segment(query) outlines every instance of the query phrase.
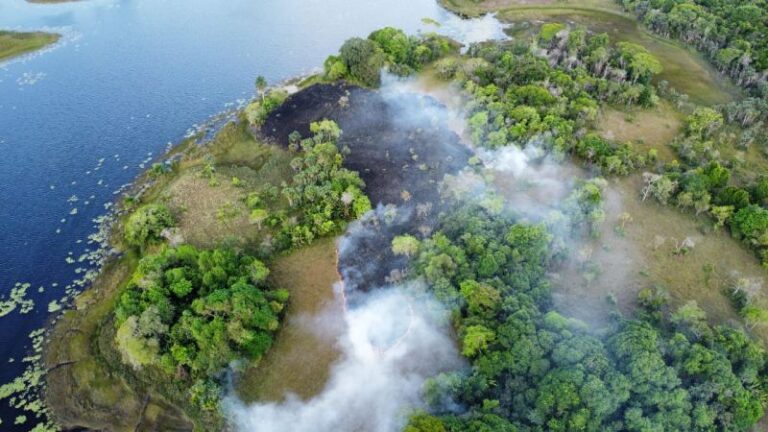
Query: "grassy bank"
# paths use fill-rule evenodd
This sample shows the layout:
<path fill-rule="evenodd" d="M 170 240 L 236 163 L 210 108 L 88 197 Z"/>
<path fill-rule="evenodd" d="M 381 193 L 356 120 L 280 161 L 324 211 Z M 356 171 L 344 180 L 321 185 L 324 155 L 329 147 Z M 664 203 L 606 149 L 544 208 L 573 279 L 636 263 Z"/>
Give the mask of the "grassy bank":
<path fill-rule="evenodd" d="M 189 430 L 193 424 L 204 429 L 211 428 L 190 404 L 186 393 L 158 371 L 148 369 L 137 372 L 124 364 L 115 345 L 114 305 L 125 290 L 127 281 L 137 266 L 139 256 L 121 243 L 124 219 L 118 220 L 111 244 L 125 253 L 106 266 L 90 288 L 77 297 L 74 309 L 66 311 L 54 328 L 45 354 L 45 365 L 50 370 L 46 398 L 57 422 L 64 427 L 86 427 L 90 429 L 133 430 Z M 250 249 L 263 232 L 248 220 L 248 212 L 243 205 L 247 192 L 267 179 L 278 181 L 289 172 L 287 151 L 258 142 L 243 123 L 230 123 L 222 129 L 211 143 L 201 146 L 190 140 L 177 147 L 171 156 L 177 160 L 172 171 L 159 175 L 147 172 L 137 181 L 135 189 L 143 191 L 139 200 L 142 204 L 163 203 L 173 210 L 179 220 L 179 234 L 188 243 L 198 247 L 225 246 Z M 239 177 L 240 187 L 233 186 L 232 178 Z M 216 160 L 214 172 L 206 168 Z M 131 208 L 138 203 L 129 202 L 124 206 Z"/>
<path fill-rule="evenodd" d="M 466 17 L 476 17 L 487 13 L 491 13 L 514 8 L 529 7 L 558 7 L 581 8 L 595 10 L 602 10 L 619 12 L 620 8 L 611 0 L 437 0 L 441 5 L 447 9 L 453 12 Z"/>
<path fill-rule="evenodd" d="M 0 30 L 0 61 L 28 53 L 37 50 L 54 43 L 60 39 L 60 35 L 51 33 L 41 32 L 22 32 L 4 31 Z"/>

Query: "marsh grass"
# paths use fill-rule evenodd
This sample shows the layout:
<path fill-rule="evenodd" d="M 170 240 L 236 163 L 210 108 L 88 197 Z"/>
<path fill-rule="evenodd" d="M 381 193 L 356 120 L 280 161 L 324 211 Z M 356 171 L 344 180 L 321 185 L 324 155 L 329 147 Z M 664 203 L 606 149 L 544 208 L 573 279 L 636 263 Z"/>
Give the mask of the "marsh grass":
<path fill-rule="evenodd" d="M 601 9 L 619 11 L 618 5 L 611 0 L 438 0 L 441 5 L 447 9 L 466 17 L 476 17 L 486 13 L 499 11 L 512 8 L 537 6 L 541 7 L 548 6 L 556 6 L 585 7 L 595 9 Z"/>
<path fill-rule="evenodd" d="M 43 32 L 20 32 L 4 31 L 0 30 L 0 61 L 21 55 L 42 48 L 59 40 L 61 35 Z"/>

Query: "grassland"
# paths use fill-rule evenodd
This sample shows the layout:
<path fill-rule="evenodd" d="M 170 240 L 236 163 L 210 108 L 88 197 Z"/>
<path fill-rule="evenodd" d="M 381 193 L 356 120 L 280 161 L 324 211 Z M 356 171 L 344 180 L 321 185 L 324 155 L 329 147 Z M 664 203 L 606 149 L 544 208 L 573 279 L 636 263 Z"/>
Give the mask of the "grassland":
<path fill-rule="evenodd" d="M 684 116 L 669 103 L 662 100 L 657 107 L 646 109 L 635 109 L 628 111 L 622 107 L 607 107 L 603 109 L 597 123 L 597 132 L 606 139 L 620 143 L 631 143 L 633 147 L 642 153 L 646 153 L 651 149 L 656 149 L 659 159 L 663 162 L 673 161 L 676 157 L 674 152 L 668 144 L 680 133 Z"/>
<path fill-rule="evenodd" d="M 41 32 L 17 32 L 0 30 L 0 61 L 28 53 L 42 48 L 58 41 L 61 35 L 51 33 Z"/>
<path fill-rule="evenodd" d="M 246 369 L 238 381 L 237 388 L 239 394 L 244 401 L 281 401 L 288 392 L 304 399 L 317 395 L 326 383 L 331 364 L 338 359 L 339 353 L 336 343 L 344 324 L 342 302 L 334 293 L 333 286 L 339 282 L 339 276 L 336 270 L 336 246 L 334 238 L 318 240 L 311 246 L 275 260 L 272 276 L 275 285 L 290 290 L 291 300 L 286 312 L 286 321 L 278 334 L 275 344 L 261 362 Z"/>
<path fill-rule="evenodd" d="M 613 180 L 606 195 L 606 216 L 599 238 L 579 246 L 579 258 L 568 263 L 554 275 L 555 302 L 558 309 L 599 327 L 607 323 L 610 309 L 606 300 L 610 294 L 615 297 L 622 312 L 631 313 L 637 293 L 640 289 L 655 285 L 662 287 L 669 293 L 672 306 L 679 306 L 690 300 L 696 301 L 706 312 L 713 322 L 731 322 L 738 325 L 741 321 L 725 293 L 738 277 L 764 278 L 765 272 L 756 257 L 722 229 L 714 229 L 710 220 L 648 201 L 643 202 L 640 197 L 641 180 L 639 176 Z M 686 238 L 690 238 L 695 244 L 687 253 L 680 253 L 677 247 Z M 752 330 L 764 340 L 768 342 L 768 332 L 759 328 Z M 630 221 L 622 221 L 623 213 L 631 217 Z"/>

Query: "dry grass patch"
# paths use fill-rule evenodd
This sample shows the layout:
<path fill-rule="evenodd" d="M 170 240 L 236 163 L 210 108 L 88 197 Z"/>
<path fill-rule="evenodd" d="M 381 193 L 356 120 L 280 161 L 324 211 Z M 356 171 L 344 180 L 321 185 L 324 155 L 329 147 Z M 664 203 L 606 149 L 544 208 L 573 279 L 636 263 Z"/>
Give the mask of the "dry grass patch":
<path fill-rule="evenodd" d="M 543 7 L 551 6 L 565 7 L 569 6 L 576 7 L 585 7 L 610 10 L 619 11 L 618 4 L 610 0 L 439 0 L 440 4 L 447 9 L 465 16 L 474 17 L 487 13 L 523 7 L 532 7 L 530 6 Z"/>
<path fill-rule="evenodd" d="M 638 176 L 611 181 L 605 204 L 607 216 L 602 228 L 600 237 L 584 246 L 592 264 L 596 264 L 594 278 L 588 281 L 582 266 L 577 263 L 570 263 L 557 274 L 554 286 L 555 306 L 570 315 L 588 322 L 603 325 L 607 324 L 609 308 L 606 299 L 610 294 L 616 297 L 620 309 L 627 314 L 632 312 L 637 293 L 640 289 L 658 284 L 666 289 L 670 296 L 672 306 L 677 307 L 693 299 L 705 310 L 712 322 L 730 322 L 738 325 L 742 322 L 725 293 L 736 277 L 746 277 L 766 281 L 766 275 L 757 258 L 723 229 L 714 231 L 708 219 L 683 212 L 673 207 L 665 207 L 651 201 L 642 202 L 639 193 L 642 183 Z M 686 237 L 696 244 L 686 253 L 678 253 L 678 247 Z M 764 340 L 768 340 L 768 332 L 758 328 L 755 332 Z M 623 213 L 629 214 L 632 218 L 620 229 Z"/>
<path fill-rule="evenodd" d="M 332 363 L 338 359 L 339 353 L 336 343 L 344 324 L 342 303 L 334 293 L 334 286 L 339 280 L 336 265 L 336 250 L 335 239 L 320 239 L 312 245 L 280 258 L 272 266 L 273 270 L 272 277 L 275 285 L 288 289 L 291 294 L 284 325 L 277 335 L 275 343 L 259 365 L 252 366 L 243 373 L 237 386 L 240 396 L 246 401 L 280 401 L 289 392 L 307 400 L 321 391 L 327 381 Z"/>
<path fill-rule="evenodd" d="M 220 174 L 215 175 L 218 185 L 212 185 L 209 179 L 203 178 L 199 172 L 188 172 L 183 174 L 169 186 L 167 191 L 169 208 L 177 215 L 178 223 L 184 241 L 199 247 L 213 247 L 237 233 L 237 239 L 241 246 L 255 233 L 255 227 L 249 222 L 247 209 L 244 203 L 245 193 L 243 189 L 232 186 L 230 182 Z"/>
<path fill-rule="evenodd" d="M 676 158 L 675 154 L 669 145 L 680 131 L 683 119 L 683 115 L 673 108 L 669 103 L 662 101 L 659 106 L 652 109 L 634 110 L 628 112 L 615 108 L 605 108 L 598 119 L 597 131 L 603 138 L 620 143 L 632 143 L 633 147 L 643 153 L 647 153 L 649 149 L 655 149 L 661 161 L 667 162 Z"/>

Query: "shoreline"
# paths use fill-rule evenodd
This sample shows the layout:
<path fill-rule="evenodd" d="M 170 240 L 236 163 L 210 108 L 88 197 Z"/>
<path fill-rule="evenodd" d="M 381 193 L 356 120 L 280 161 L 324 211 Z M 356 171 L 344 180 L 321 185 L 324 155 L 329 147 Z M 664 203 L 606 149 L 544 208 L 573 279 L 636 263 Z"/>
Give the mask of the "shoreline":
<path fill-rule="evenodd" d="M 62 372 L 80 362 L 90 362 L 95 374 L 109 379 L 111 383 L 99 382 L 103 387 L 122 395 L 120 399 L 132 399 L 116 409 L 127 423 L 153 421 L 142 414 L 147 409 L 136 410 L 135 414 L 144 416 L 136 419 L 123 410 L 131 407 L 138 408 L 143 404 L 139 399 L 143 398 L 152 410 L 160 408 L 169 411 L 163 419 L 174 424 L 198 423 L 184 409 L 136 378 L 133 373 L 121 373 L 112 369 L 110 358 L 114 355 L 109 349 L 101 329 L 108 318 L 110 308 L 122 291 L 123 282 L 130 276 L 138 263 L 137 255 L 124 245 L 120 228 L 133 209 L 127 200 L 153 200 L 173 183 L 194 170 L 203 154 L 222 145 L 217 142 L 218 135 L 231 124 L 247 127 L 255 142 L 268 146 L 277 146 L 248 125 L 243 116 L 247 103 L 256 100 L 256 96 L 244 104 L 216 113 L 203 122 L 190 127 L 181 139 L 154 158 L 142 172 L 131 182 L 122 186 L 112 202 L 110 210 L 105 214 L 99 230 L 106 240 L 99 250 L 102 258 L 99 266 L 90 271 L 95 275 L 75 294 L 58 302 L 64 307 L 60 313 L 50 317 L 44 327 L 46 335 L 39 367 L 46 372 L 58 372 L 54 375 L 48 374 L 44 381 L 48 383 L 44 398 L 48 407 L 58 407 L 57 414 L 50 416 L 67 427 L 101 428 L 109 424 L 105 419 L 92 418 L 86 419 L 72 413 L 71 395 L 84 390 L 87 384 L 72 387 L 73 377 L 67 372 L 61 377 Z M 291 77 L 269 88 L 293 93 L 316 81 L 317 71 Z M 157 164 L 170 168 L 169 175 L 154 176 L 152 170 Z M 51 387 L 50 382 L 64 379 L 64 383 Z M 100 373 L 98 363 L 107 364 Z M 80 413 L 85 412 L 86 407 L 82 405 Z M 97 381 L 91 385 L 98 387 Z M 51 391 L 55 387 L 60 391 Z"/>

